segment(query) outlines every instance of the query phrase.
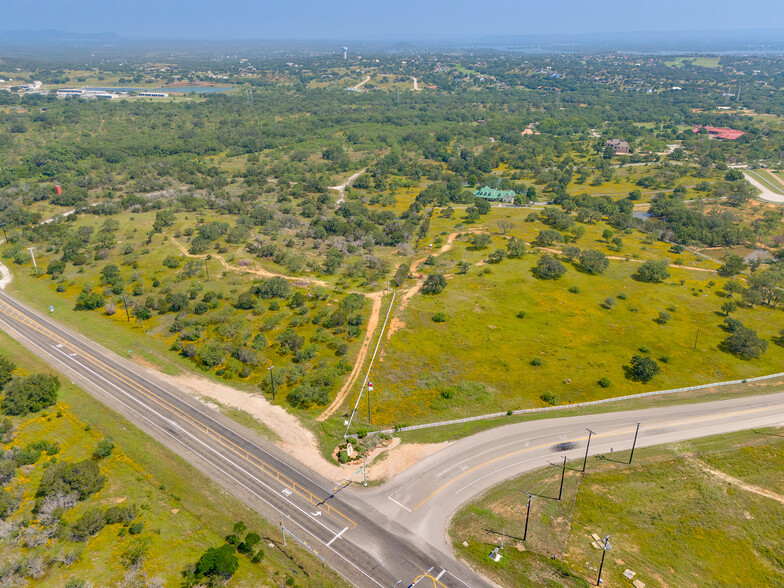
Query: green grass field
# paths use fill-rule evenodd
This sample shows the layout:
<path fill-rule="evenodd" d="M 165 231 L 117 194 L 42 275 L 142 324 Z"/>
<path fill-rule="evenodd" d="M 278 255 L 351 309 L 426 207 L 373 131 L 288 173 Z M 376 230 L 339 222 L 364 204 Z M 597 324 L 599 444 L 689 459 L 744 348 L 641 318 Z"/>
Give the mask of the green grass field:
<path fill-rule="evenodd" d="M 576 586 L 595 585 L 602 550 L 593 547 L 591 535 L 610 536 L 612 551 L 608 552 L 602 577 L 606 586 L 627 586 L 631 583 L 621 575 L 630 568 L 646 586 L 776 586 L 784 584 L 784 503 L 756 492 L 764 489 L 781 494 L 784 482 L 784 429 L 765 429 L 637 450 L 633 466 L 597 457 L 589 458 L 587 473 L 567 470 L 563 499 L 557 502 L 560 479 L 559 468 L 539 470 L 499 485 L 460 511 L 453 519 L 449 533 L 457 554 L 504 586 L 544 586 L 540 578 L 552 578 L 551 586 Z M 532 502 L 527 541 L 522 541 L 526 509 L 526 491 L 539 495 Z M 495 564 L 487 556 L 506 534 L 502 562 Z M 705 468 L 732 477 L 724 480 Z M 752 491 L 742 488 L 736 481 L 752 486 Z M 617 459 L 629 458 L 627 451 Z"/>
<path fill-rule="evenodd" d="M 422 265 L 418 271 L 440 271 L 450 276 L 445 291 L 437 296 L 415 295 L 398 319 L 406 326 L 395 332 L 374 369 L 376 425 L 412 424 L 543 405 L 540 394 L 554 393 L 559 404 L 742 378 L 780 371 L 784 350 L 774 343 L 759 360 L 744 361 L 717 349 L 727 333 L 719 327 L 725 317 L 718 311 L 725 299 L 721 290 L 724 280 L 714 273 L 671 266 L 669 279 L 660 284 L 641 283 L 631 278 L 639 263 L 613 259 L 604 275 L 587 275 L 568 263 L 567 273 L 558 280 L 539 280 L 531 273 L 538 255 L 508 259 L 496 265 L 476 265 L 495 248 L 505 248 L 505 240 L 496 235 L 490 248 L 479 252 L 469 249 L 466 237 L 458 238 L 450 251 L 438 257 L 434 269 Z M 624 236 L 622 252 L 610 252 L 600 236 L 603 225 L 594 225 L 578 243 L 578 247 L 599 249 L 611 255 L 628 255 L 635 259 L 666 258 L 703 269 L 716 268 L 718 264 L 687 251 L 679 255 L 669 253 L 664 242 L 646 243 L 639 232 Z M 778 335 L 778 310 L 765 307 L 741 308 L 734 316 L 769 340 Z M 647 354 L 660 363 L 661 374 L 645 385 L 626 379 L 623 368 L 635 354 Z M 537 223 L 518 223 L 510 232 L 531 241 L 542 227 Z M 521 213 L 512 209 L 494 209 L 483 224 L 490 229 L 496 219 Z M 455 273 L 459 260 L 471 263 L 467 276 Z M 431 318 L 439 311 L 448 315 L 445 323 L 434 323 Z M 664 311 L 672 318 L 664 325 L 653 321 Z M 601 307 L 608 296 L 617 302 L 611 310 Z M 606 376 L 612 384 L 604 389 L 597 382 Z M 433 219 L 435 231 L 444 226 L 441 219 Z"/>
<path fill-rule="evenodd" d="M 66 380 L 63 378 L 59 404 L 34 415 L 13 418 L 18 429 L 15 438 L 5 449 L 38 440 L 57 441 L 61 448 L 57 460 L 76 461 L 90 458 L 98 441 L 107 436 L 117 445 L 112 455 L 100 462 L 101 471 L 109 480 L 100 492 L 65 513 L 63 520 L 71 523 L 88 508 L 105 508 L 119 503 L 139 505 L 141 514 L 137 520 L 144 524 L 144 531 L 136 537 L 120 533 L 121 526 L 109 525 L 85 543 L 75 543 L 65 540 L 52 540 L 34 548 L 26 547 L 24 542 L 0 538 L 0 570 L 8 563 L 39 556 L 46 559 L 65 553 L 79 554 L 75 563 L 66 567 L 54 566 L 34 583 L 41 586 L 64 586 L 69 579 L 85 579 L 104 586 L 120 582 L 127 572 L 121 563 L 122 554 L 140 543 L 148 545 L 141 571 L 167 585 L 176 585 L 181 581 L 180 572 L 188 563 L 194 563 L 207 548 L 223 544 L 223 537 L 238 519 L 262 534 L 266 555 L 261 564 L 251 564 L 246 556 L 240 557 L 240 567 L 230 586 L 276 586 L 290 577 L 296 577 L 297 585 L 339 586 L 344 584 L 331 572 L 323 568 L 298 548 L 279 546 L 277 529 L 207 479 L 199 472 Z M 25 521 L 32 534 L 38 529 L 31 511 L 34 494 L 48 458 L 42 457 L 37 464 L 19 471 L 7 489 L 22 494 L 22 505 L 8 521 L 14 524 Z M 15 362 L 21 373 L 51 372 L 50 368 L 0 331 L 2 354 Z M 277 544 L 274 548 L 266 547 L 269 542 Z"/>

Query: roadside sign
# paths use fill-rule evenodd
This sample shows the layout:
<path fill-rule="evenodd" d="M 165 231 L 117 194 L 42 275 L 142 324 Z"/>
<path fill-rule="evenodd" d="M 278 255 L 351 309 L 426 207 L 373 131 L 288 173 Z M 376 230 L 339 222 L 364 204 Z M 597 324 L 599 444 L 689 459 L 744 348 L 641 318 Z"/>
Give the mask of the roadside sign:
<path fill-rule="evenodd" d="M 370 382 L 368 382 L 368 390 L 372 392 L 373 390 L 373 384 Z"/>

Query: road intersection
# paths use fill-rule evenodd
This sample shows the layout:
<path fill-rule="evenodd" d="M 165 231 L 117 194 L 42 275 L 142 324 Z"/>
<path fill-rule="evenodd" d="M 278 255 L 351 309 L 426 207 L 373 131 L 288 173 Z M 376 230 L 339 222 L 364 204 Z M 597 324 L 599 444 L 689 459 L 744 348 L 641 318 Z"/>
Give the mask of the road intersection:
<path fill-rule="evenodd" d="M 224 488 L 270 520 L 281 523 L 299 542 L 356 586 L 408 586 L 424 579 L 440 587 L 489 586 L 488 582 L 454 559 L 445 533 L 450 518 L 459 507 L 497 483 L 567 456 L 571 463 L 582 462 L 589 427 L 594 433 L 589 453 L 607 453 L 630 449 L 637 422 L 642 423 L 636 446 L 645 446 L 752 428 L 784 425 L 784 393 L 696 404 L 530 421 L 497 428 L 455 442 L 379 487 L 370 489 L 341 486 L 311 471 L 266 440 L 141 370 L 132 362 L 96 344 L 5 294 L 0 292 L 0 327 L 101 401 L 192 464 Z"/>

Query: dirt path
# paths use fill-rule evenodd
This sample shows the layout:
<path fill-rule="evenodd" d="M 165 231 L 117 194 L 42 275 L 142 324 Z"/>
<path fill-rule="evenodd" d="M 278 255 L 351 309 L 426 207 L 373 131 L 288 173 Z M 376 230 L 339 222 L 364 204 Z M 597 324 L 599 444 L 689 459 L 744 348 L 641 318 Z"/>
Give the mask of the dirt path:
<path fill-rule="evenodd" d="M 313 278 L 296 277 L 288 276 L 268 271 L 262 268 L 256 268 L 235 266 L 230 264 L 221 256 L 216 254 L 212 254 L 212 258 L 219 260 L 224 267 L 229 270 L 253 274 L 265 277 L 282 277 L 291 281 L 307 282 L 315 285 L 328 286 L 327 282 Z M 192 254 L 181 244 L 172 237 L 170 237 L 171 242 L 175 244 L 184 256 L 191 258 L 206 259 L 207 254 Z"/>
<path fill-rule="evenodd" d="M 404 291 L 401 296 L 399 305 L 395 314 L 392 318 L 387 333 L 387 340 L 389 340 L 394 333 L 405 326 L 405 323 L 399 318 L 416 292 L 420 290 L 424 282 L 424 278 L 417 278 L 415 285 Z M 461 233 L 453 232 L 448 235 L 446 243 L 436 252 L 431 254 L 435 257 L 439 256 L 444 253 L 450 250 L 456 237 Z M 429 255 L 414 261 L 410 267 L 410 273 L 414 274 L 418 266 L 426 260 Z"/>
<path fill-rule="evenodd" d="M 722 480 L 727 483 L 752 493 L 775 500 L 784 505 L 784 495 L 779 494 L 761 487 L 749 484 L 742 481 L 719 470 L 714 469 L 703 462 L 687 454 L 686 458 L 704 472 Z"/>
<path fill-rule="evenodd" d="M 371 299 L 372 303 L 371 313 L 369 318 L 365 337 L 359 352 L 353 369 L 344 385 L 329 406 L 317 417 L 317 421 L 322 422 L 334 414 L 340 407 L 345 400 L 352 387 L 360 374 L 371 345 L 374 335 L 380 319 L 381 305 L 383 294 L 383 290 L 366 295 Z"/>
<path fill-rule="evenodd" d="M 418 85 L 418 81 L 417 77 L 413 77 L 412 75 L 413 83 L 413 90 L 416 91 L 421 91 L 421 89 Z"/>
<path fill-rule="evenodd" d="M 370 81 L 371 77 L 372 76 L 368 76 L 356 85 L 347 89 L 354 91 L 359 91 L 363 85 Z"/>
<path fill-rule="evenodd" d="M 340 196 L 336 203 L 338 205 L 344 201 L 345 197 L 345 189 L 357 179 L 361 175 L 365 172 L 367 168 L 366 168 L 359 171 L 352 175 L 348 178 L 341 184 L 336 186 L 329 187 L 330 190 L 334 190 L 338 192 Z"/>
<path fill-rule="evenodd" d="M 694 271 L 706 272 L 710 273 L 717 274 L 717 270 L 706 268 L 673 264 L 668 264 L 668 267 L 684 269 Z M 626 261 L 634 263 L 644 263 L 644 261 L 642 260 L 617 256 L 606 256 L 607 259 L 611 260 Z M 532 247 L 537 247 L 541 251 L 549 253 L 553 253 L 561 255 L 563 252 L 557 249 L 542 247 L 538 247 L 533 244 L 527 244 Z"/>

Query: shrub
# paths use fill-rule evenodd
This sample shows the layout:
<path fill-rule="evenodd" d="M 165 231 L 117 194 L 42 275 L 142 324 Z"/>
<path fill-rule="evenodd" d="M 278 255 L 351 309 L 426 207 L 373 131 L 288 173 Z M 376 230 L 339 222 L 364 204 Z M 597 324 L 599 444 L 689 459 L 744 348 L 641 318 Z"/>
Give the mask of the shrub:
<path fill-rule="evenodd" d="M 537 277 L 541 279 L 557 279 L 566 273 L 566 267 L 560 262 L 548 254 L 543 254 L 538 259 L 534 272 Z"/>
<path fill-rule="evenodd" d="M 601 378 L 598 382 L 599 385 L 603 388 L 607 388 L 611 385 L 611 381 L 606 376 Z"/>
<path fill-rule="evenodd" d="M 526 313 L 525 311 L 519 311 L 516 316 L 517 318 L 521 319 L 525 318 L 527 314 Z"/>
<path fill-rule="evenodd" d="M 117 523 L 128 524 L 137 516 L 137 511 L 136 506 L 120 504 L 108 508 L 105 513 L 106 524 L 119 524 Z"/>
<path fill-rule="evenodd" d="M 74 310 L 93 310 L 104 306 L 104 299 L 101 293 L 97 292 L 83 292 L 78 295 Z"/>
<path fill-rule="evenodd" d="M 616 300 L 612 297 L 608 297 L 604 299 L 604 300 L 601 304 L 602 307 L 606 309 L 610 309 L 610 310 L 614 308 L 616 304 Z"/>
<path fill-rule="evenodd" d="M 252 557 L 251 562 L 253 563 L 257 563 L 261 562 L 265 555 L 265 553 L 263 549 L 261 549 Z"/>
<path fill-rule="evenodd" d="M 603 252 L 597 250 L 585 249 L 579 255 L 579 267 L 585 272 L 593 275 L 597 275 L 603 273 L 609 265 L 609 261 Z"/>
<path fill-rule="evenodd" d="M 746 327 L 740 326 L 726 339 L 722 343 L 728 351 L 744 359 L 752 359 L 757 358 L 764 354 L 768 346 L 768 342 L 758 337 L 756 331 Z"/>
<path fill-rule="evenodd" d="M 147 320 L 151 318 L 152 314 L 151 310 L 145 307 L 138 307 L 135 311 L 135 315 L 138 320 Z"/>
<path fill-rule="evenodd" d="M 96 534 L 101 531 L 106 524 L 106 519 L 104 514 L 100 509 L 92 508 L 85 511 L 71 526 L 69 530 L 71 537 L 74 541 L 84 541 L 89 537 Z"/>
<path fill-rule="evenodd" d="M 640 266 L 632 277 L 638 281 L 650 283 L 659 283 L 671 276 L 667 268 L 668 264 L 667 260 L 647 260 Z"/>
<path fill-rule="evenodd" d="M 140 521 L 137 521 L 128 526 L 128 530 L 129 534 L 133 535 L 137 535 L 141 533 L 143 530 L 144 523 Z"/>
<path fill-rule="evenodd" d="M 227 580 L 232 577 L 239 567 L 239 561 L 235 554 L 234 546 L 228 545 L 223 546 L 210 548 L 204 553 L 196 564 L 195 573 L 198 578 L 207 577 L 213 577 L 220 578 Z"/>
<path fill-rule="evenodd" d="M 669 321 L 671 317 L 669 313 L 665 311 L 661 311 L 658 316 L 654 321 L 658 323 L 659 324 L 665 324 Z"/>
<path fill-rule="evenodd" d="M 624 300 L 624 301 L 627 300 L 627 296 L 625 293 L 621 293 L 616 296 L 617 299 Z"/>
<path fill-rule="evenodd" d="M 540 399 L 548 404 L 553 405 L 558 404 L 559 400 L 558 396 L 552 392 L 546 392 L 540 395 Z"/>
<path fill-rule="evenodd" d="M 569 288 L 569 292 L 576 294 L 580 293 L 580 289 L 578 286 L 574 285 Z"/>
<path fill-rule="evenodd" d="M 32 376 L 15 378 L 5 387 L 5 394 L 0 403 L 0 409 L 4 414 L 22 416 L 32 412 L 37 412 L 55 403 L 60 386 L 60 380 L 54 375 L 36 374 Z"/>
<path fill-rule="evenodd" d="M 530 365 L 534 366 L 538 366 L 542 365 L 543 362 L 542 359 L 537 357 L 538 358 L 535 358 L 530 361 Z"/>
<path fill-rule="evenodd" d="M 216 339 L 210 339 L 201 346 L 198 353 L 199 360 L 207 367 L 213 367 L 221 363 L 224 358 L 224 353 L 222 345 Z"/>
<path fill-rule="evenodd" d="M 447 315 L 443 312 L 439 312 L 441 311 L 435 313 L 432 317 L 432 321 L 438 323 L 443 323 L 447 321 Z"/>
<path fill-rule="evenodd" d="M 85 460 L 75 463 L 59 462 L 46 469 L 42 475 L 36 495 L 39 499 L 59 492 L 66 495 L 72 492 L 78 492 L 79 500 L 83 500 L 103 488 L 106 480 L 105 476 L 101 475 L 99 467 L 93 460 Z"/>
<path fill-rule="evenodd" d="M 447 284 L 446 278 L 440 274 L 431 274 L 426 279 L 421 289 L 424 294 L 436 295 L 443 291 Z"/>
<path fill-rule="evenodd" d="M 114 448 L 114 443 L 107 439 L 103 439 L 98 443 L 93 455 L 93 459 L 100 460 L 110 456 Z"/>
<path fill-rule="evenodd" d="M 349 459 L 348 454 L 346 450 L 340 450 L 338 453 L 338 459 L 339 463 L 343 464 L 347 463 Z"/>
<path fill-rule="evenodd" d="M 16 368 L 16 364 L 4 357 L 0 357 L 0 390 L 2 390 L 6 383 L 7 383 L 12 379 L 12 375 Z"/>
<path fill-rule="evenodd" d="M 660 369 L 656 361 L 649 357 L 645 356 L 636 355 L 632 357 L 629 368 L 629 374 L 631 379 L 645 383 L 651 380 L 654 376 L 660 372 Z"/>

